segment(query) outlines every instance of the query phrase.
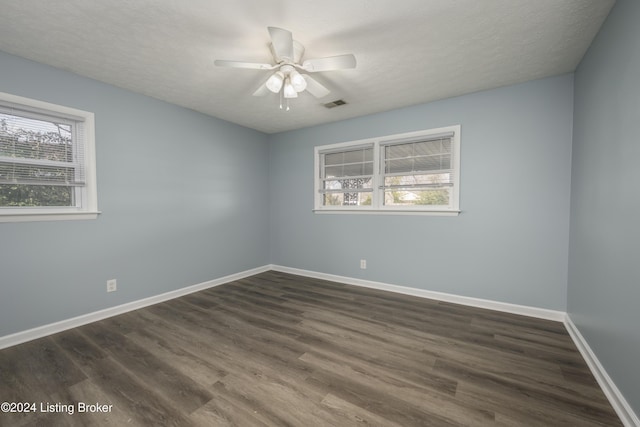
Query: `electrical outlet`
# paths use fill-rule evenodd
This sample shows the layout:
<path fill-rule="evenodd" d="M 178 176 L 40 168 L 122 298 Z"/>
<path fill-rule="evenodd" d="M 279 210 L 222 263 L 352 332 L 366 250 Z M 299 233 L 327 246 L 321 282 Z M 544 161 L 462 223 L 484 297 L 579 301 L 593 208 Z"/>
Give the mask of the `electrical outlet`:
<path fill-rule="evenodd" d="M 111 280 L 107 280 L 107 292 L 112 292 L 117 291 L 117 283 L 116 279 L 109 279 Z"/>
<path fill-rule="evenodd" d="M 367 267 L 367 263 L 366 259 L 361 259 L 360 262 L 360 268 L 362 269 L 366 269 Z"/>

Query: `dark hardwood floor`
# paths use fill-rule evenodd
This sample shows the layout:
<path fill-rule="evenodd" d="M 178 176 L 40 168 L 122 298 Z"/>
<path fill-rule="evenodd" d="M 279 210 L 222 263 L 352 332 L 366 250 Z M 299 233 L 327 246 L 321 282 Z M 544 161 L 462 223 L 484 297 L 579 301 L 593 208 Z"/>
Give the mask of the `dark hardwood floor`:
<path fill-rule="evenodd" d="M 484 310 L 274 272 L 262 274 L 50 336 L 0 351 L 0 402 L 37 403 L 36 413 L 0 413 L 1 426 L 82 426 L 93 425 L 192 426 L 406 426 L 422 425 L 445 426 L 617 426 L 620 422 L 561 323 Z M 107 412 L 80 411 L 80 403 L 112 405 Z"/>

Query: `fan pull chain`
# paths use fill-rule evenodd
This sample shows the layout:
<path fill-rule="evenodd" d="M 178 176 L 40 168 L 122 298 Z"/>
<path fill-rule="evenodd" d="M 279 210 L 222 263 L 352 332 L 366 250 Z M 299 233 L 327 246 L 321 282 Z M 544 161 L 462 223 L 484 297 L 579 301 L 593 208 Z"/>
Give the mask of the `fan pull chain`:
<path fill-rule="evenodd" d="M 280 91 L 279 93 L 280 99 L 279 106 L 280 110 L 285 109 L 285 111 L 290 111 L 289 100 L 287 97 L 286 102 L 286 103 L 283 107 L 283 91 Z"/>

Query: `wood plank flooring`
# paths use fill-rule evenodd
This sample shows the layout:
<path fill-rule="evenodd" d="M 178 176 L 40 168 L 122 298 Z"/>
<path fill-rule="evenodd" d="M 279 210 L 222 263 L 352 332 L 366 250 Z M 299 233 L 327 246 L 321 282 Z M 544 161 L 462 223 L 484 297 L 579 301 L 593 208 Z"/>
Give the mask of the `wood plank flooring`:
<path fill-rule="evenodd" d="M 273 272 L 268 272 L 0 351 L 0 401 L 37 403 L 36 413 L 0 413 L 0 426 L 128 426 L 622 426 L 561 323 L 535 319 Z M 109 412 L 79 412 L 79 403 L 112 405 Z"/>

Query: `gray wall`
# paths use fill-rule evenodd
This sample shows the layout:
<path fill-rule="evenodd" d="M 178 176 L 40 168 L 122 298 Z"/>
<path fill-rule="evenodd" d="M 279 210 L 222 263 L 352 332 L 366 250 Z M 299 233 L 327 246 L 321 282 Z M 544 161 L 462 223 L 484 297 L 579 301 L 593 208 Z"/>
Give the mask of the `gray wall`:
<path fill-rule="evenodd" d="M 94 112 L 96 117 L 97 176 L 99 209 L 103 212 L 96 221 L 0 223 L 0 336 L 20 331 L 268 264 L 267 159 L 268 154 L 267 139 L 264 134 L 150 98 L 0 52 L 0 91 Z M 118 292 L 106 294 L 106 279 L 118 279 Z"/>
<path fill-rule="evenodd" d="M 564 311 L 566 303 L 573 93 L 573 75 L 565 75 L 364 117 L 270 136 L 270 174 L 271 216 L 270 259 L 274 264 L 467 296 Z M 330 215 L 313 213 L 313 146 L 444 126 L 461 123 L 461 216 L 455 217 L 372 215 Z M 368 270 L 359 270 L 360 258 L 368 259 Z"/>
<path fill-rule="evenodd" d="M 640 415 L 640 311 L 637 306 L 640 301 L 640 155 L 640 139 L 638 132 L 640 120 L 640 3 L 636 0 L 618 0 L 604 26 L 577 70 L 575 77 L 575 122 L 573 152 L 570 249 L 568 296 L 568 313 L 636 413 Z"/>

